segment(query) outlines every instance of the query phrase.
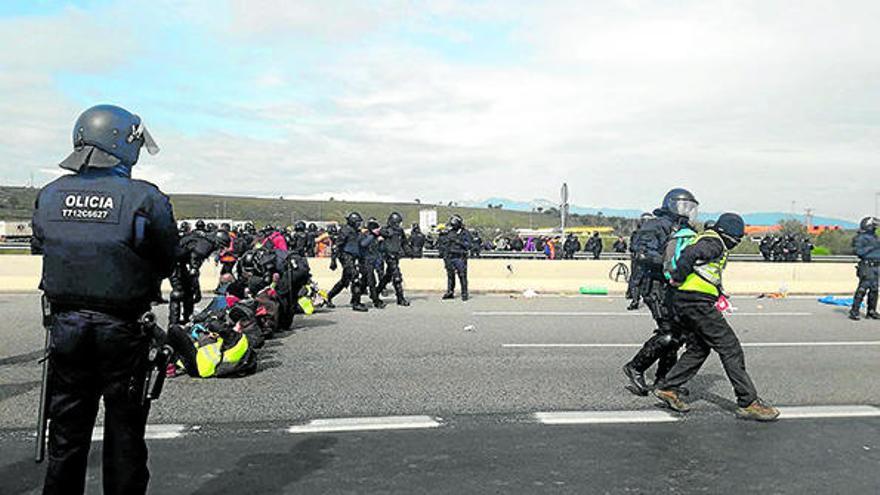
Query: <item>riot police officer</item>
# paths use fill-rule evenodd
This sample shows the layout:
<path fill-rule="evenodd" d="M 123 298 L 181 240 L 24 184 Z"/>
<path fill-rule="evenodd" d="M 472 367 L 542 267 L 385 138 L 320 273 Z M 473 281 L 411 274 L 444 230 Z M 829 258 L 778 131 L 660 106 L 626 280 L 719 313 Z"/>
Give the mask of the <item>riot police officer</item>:
<path fill-rule="evenodd" d="M 412 250 L 412 258 L 422 258 L 424 249 L 426 244 L 426 237 L 421 231 L 419 224 L 413 222 L 410 234 L 410 243 Z"/>
<path fill-rule="evenodd" d="M 375 308 L 381 309 L 387 306 L 381 298 L 381 292 L 378 288 L 380 282 L 385 276 L 384 251 L 384 239 L 381 234 L 381 226 L 375 218 L 371 217 L 367 221 L 365 231 L 361 233 L 360 241 L 362 257 L 357 261 L 366 290 Z"/>
<path fill-rule="evenodd" d="M 470 233 L 465 229 L 463 219 L 458 215 L 453 215 L 448 222 L 446 233 L 441 236 L 439 249 L 444 260 L 447 273 L 447 290 L 442 299 L 454 299 L 455 284 L 457 275 L 461 285 L 461 296 L 463 301 L 469 300 L 467 269 L 468 255 L 472 244 Z"/>
<path fill-rule="evenodd" d="M 351 292 L 351 306 L 354 311 L 365 312 L 369 309 L 361 303 L 361 298 L 366 289 L 365 281 L 360 274 L 359 262 L 363 259 L 360 230 L 363 220 L 362 216 L 356 212 L 352 212 L 347 216 L 345 225 L 339 230 L 331 257 L 330 269 L 335 271 L 337 267 L 337 260 L 341 261 L 343 271 L 340 279 L 331 289 L 328 293 L 327 306 L 331 308 L 335 307 L 331 300 L 348 286 Z"/>
<path fill-rule="evenodd" d="M 318 226 L 314 223 L 309 223 L 306 234 L 306 257 L 315 257 L 316 253 L 316 240 L 319 235 L 319 231 Z"/>
<path fill-rule="evenodd" d="M 169 308 L 169 326 L 186 323 L 193 314 L 195 304 L 201 301 L 200 276 L 200 268 L 204 261 L 209 258 L 212 253 L 224 246 L 228 246 L 230 241 L 228 233 L 220 231 L 210 234 L 200 230 L 195 230 L 179 239 L 176 254 L 176 260 L 173 272 L 169 278 L 171 289 Z"/>
<path fill-rule="evenodd" d="M 75 173 L 63 176 L 44 187 L 37 198 L 33 220 L 35 252 L 44 254 L 41 287 L 51 306 L 52 315 L 49 360 L 49 464 L 43 493 L 83 493 L 92 432 L 102 395 L 105 407 L 103 454 L 103 489 L 106 494 L 145 494 L 149 476 L 144 433 L 150 403 L 141 400 L 151 338 L 138 321 L 159 294 L 161 280 L 172 272 L 178 232 L 169 199 L 153 184 L 131 178 L 131 169 L 137 162 L 143 146 L 153 155 L 159 150 L 139 117 L 117 106 L 99 105 L 86 110 L 77 120 L 73 130 L 74 152 L 59 165 Z"/>
<path fill-rule="evenodd" d="M 306 257 L 308 253 L 308 236 L 306 232 L 306 224 L 302 221 L 295 222 L 293 234 L 292 233 L 289 248 L 292 252 L 302 257 Z"/>
<path fill-rule="evenodd" d="M 867 312 L 866 317 L 870 319 L 880 319 L 880 314 L 877 313 L 878 293 L 878 279 L 880 279 L 880 241 L 876 234 L 878 220 L 873 217 L 866 217 L 861 220 L 858 234 L 854 238 L 852 242 L 855 254 L 860 258 L 857 268 L 858 284 L 853 300 L 853 304 L 848 316 L 852 320 L 860 320 L 859 312 L 862 301 L 867 294 Z"/>
<path fill-rule="evenodd" d="M 381 231 L 381 236 L 384 240 L 384 255 L 386 267 L 385 274 L 379 283 L 378 292 L 382 293 L 389 282 L 393 284 L 398 306 L 410 306 L 409 301 L 404 297 L 402 272 L 399 265 L 400 259 L 411 251 L 406 235 L 401 225 L 403 220 L 402 214 L 394 212 L 389 215 L 387 225 Z"/>
<path fill-rule="evenodd" d="M 633 358 L 625 365 L 623 370 L 629 381 L 627 389 L 638 395 L 647 395 L 649 388 L 644 379 L 644 373 L 654 362 L 658 362 L 655 378 L 655 382 L 665 376 L 677 360 L 677 353 L 682 344 L 682 333 L 673 315 L 671 296 L 668 283 L 663 272 L 664 251 L 673 234 L 681 228 L 690 228 L 697 217 L 699 203 L 691 192 L 685 189 L 677 188 L 667 193 L 660 208 L 653 212 L 654 217 L 644 221 L 633 237 L 632 248 L 636 262 L 640 264 L 642 286 L 639 290 L 657 325 L 653 335 Z"/>

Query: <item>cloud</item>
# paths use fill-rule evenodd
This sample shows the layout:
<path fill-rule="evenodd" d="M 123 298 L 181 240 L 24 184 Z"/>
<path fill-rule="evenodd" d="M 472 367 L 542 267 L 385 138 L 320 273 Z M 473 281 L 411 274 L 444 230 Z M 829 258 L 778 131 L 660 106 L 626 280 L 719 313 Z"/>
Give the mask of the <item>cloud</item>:
<path fill-rule="evenodd" d="M 23 182 L 27 166 L 42 167 L 62 159 L 69 145 L 69 127 L 85 100 L 110 94 L 137 104 L 164 150 L 135 169 L 173 191 L 320 197 L 336 190 L 357 197 L 415 198 L 431 202 L 492 197 L 554 197 L 562 181 L 570 183 L 573 202 L 598 206 L 652 208 L 668 187 L 691 187 L 708 210 L 787 210 L 792 200 L 821 214 L 856 218 L 873 209 L 874 185 L 854 177 L 873 177 L 880 122 L 879 35 L 873 25 L 880 8 L 875 2 L 799 3 L 733 2 L 524 2 L 360 2 L 233 1 L 228 3 L 168 2 L 140 17 L 135 36 L 125 37 L 104 14 L 70 8 L 49 16 L 0 19 L 0 40 L 7 46 L 25 38 L 34 55 L 0 53 L 0 115 L 0 171 Z M 74 89 L 59 87 L 59 75 L 86 74 Z M 110 7 L 116 16 L 126 5 Z"/>

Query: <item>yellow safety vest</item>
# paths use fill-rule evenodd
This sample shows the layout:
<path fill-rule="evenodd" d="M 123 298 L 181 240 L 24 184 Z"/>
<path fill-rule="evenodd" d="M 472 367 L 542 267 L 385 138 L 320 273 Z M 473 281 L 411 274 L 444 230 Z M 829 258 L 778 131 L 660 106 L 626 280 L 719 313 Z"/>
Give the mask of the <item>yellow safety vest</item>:
<path fill-rule="evenodd" d="M 234 367 L 245 355 L 249 347 L 247 336 L 242 334 L 238 342 L 232 347 L 222 352 L 223 339 L 218 337 L 216 342 L 198 347 L 196 359 L 199 376 L 205 378 L 213 376 L 219 371 L 218 368 Z"/>
<path fill-rule="evenodd" d="M 722 286 L 722 275 L 728 261 L 729 253 L 719 234 L 712 230 L 707 230 L 696 237 L 692 245 L 705 238 L 714 238 L 721 242 L 723 247 L 723 254 L 716 259 L 694 266 L 693 271 L 677 289 L 681 291 L 705 293 L 717 297 L 721 294 Z"/>

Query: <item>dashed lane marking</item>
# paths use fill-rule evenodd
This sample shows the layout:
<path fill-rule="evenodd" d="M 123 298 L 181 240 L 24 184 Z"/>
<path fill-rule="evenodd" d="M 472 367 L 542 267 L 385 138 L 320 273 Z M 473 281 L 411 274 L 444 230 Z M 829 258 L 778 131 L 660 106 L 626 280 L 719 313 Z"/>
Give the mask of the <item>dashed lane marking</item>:
<path fill-rule="evenodd" d="M 386 430 L 417 429 L 438 428 L 442 423 L 429 416 L 389 416 L 385 417 L 328 418 L 312 420 L 305 424 L 289 426 L 288 432 L 296 434 L 311 433 L 344 432 Z"/>
<path fill-rule="evenodd" d="M 880 408 L 874 406 L 864 405 L 840 405 L 836 406 L 781 406 L 777 408 L 780 410 L 780 420 L 789 419 L 842 418 L 867 417 L 880 417 Z"/>
<path fill-rule="evenodd" d="M 182 436 L 186 429 L 186 425 L 172 424 L 147 424 L 145 434 L 145 439 L 150 440 L 158 440 L 173 439 Z M 104 441 L 104 426 L 96 426 L 93 431 L 92 437 L 92 441 Z"/>
<path fill-rule="evenodd" d="M 471 314 L 476 317 L 651 317 L 651 313 L 641 312 L 588 312 L 566 311 L 540 311 L 536 312 L 528 311 L 478 311 Z M 812 312 L 734 312 L 729 314 L 734 317 L 804 317 L 813 316 Z"/>
<path fill-rule="evenodd" d="M 539 423 L 550 425 L 608 424 L 643 423 L 661 423 L 678 421 L 679 417 L 670 412 L 659 410 L 647 410 L 641 411 L 634 410 L 630 411 L 576 411 L 542 412 L 534 413 L 534 417 Z"/>
<path fill-rule="evenodd" d="M 759 342 L 741 343 L 743 347 L 757 348 L 768 347 L 847 347 L 880 346 L 880 341 L 833 341 L 831 342 Z M 501 344 L 501 348 L 640 348 L 644 344 L 638 343 L 512 343 L 508 344 Z"/>

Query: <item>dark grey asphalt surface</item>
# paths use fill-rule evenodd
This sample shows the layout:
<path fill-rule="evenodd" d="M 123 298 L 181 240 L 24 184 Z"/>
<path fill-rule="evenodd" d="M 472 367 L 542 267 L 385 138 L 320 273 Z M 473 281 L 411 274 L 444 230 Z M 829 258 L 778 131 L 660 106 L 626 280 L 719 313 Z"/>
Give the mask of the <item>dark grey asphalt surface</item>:
<path fill-rule="evenodd" d="M 241 493 L 237 486 L 255 487 L 250 493 L 419 492 L 502 493 L 556 491 L 575 493 L 732 493 L 760 490 L 769 493 L 877 493 L 880 484 L 879 419 L 790 420 L 767 426 L 733 420 L 733 394 L 714 356 L 691 386 L 695 409 L 685 422 L 662 424 L 553 427 L 535 424 L 527 419 L 536 410 L 653 410 L 654 401 L 625 393 L 619 367 L 637 350 L 625 348 L 505 348 L 504 344 L 641 343 L 653 328 L 649 317 L 625 312 L 623 299 L 478 297 L 467 303 L 438 301 L 436 295 L 414 297 L 412 308 L 394 307 L 361 315 L 344 308 L 296 321 L 297 329 L 266 345 L 258 374 L 238 380 L 171 379 L 151 416 L 151 423 L 180 423 L 201 428 L 176 440 L 152 440 L 153 493 Z M 762 396 L 780 405 L 880 404 L 880 346 L 806 347 L 747 347 L 747 364 Z M 32 427 L 40 372 L 35 360 L 42 341 L 36 294 L 0 296 L 0 493 L 27 491 L 39 483 L 40 471 L 28 461 L 32 448 L 26 429 Z M 880 341 L 880 322 L 849 322 L 841 310 L 804 299 L 765 301 L 744 297 L 733 300 L 739 314 L 730 318 L 744 343 Z M 315 418 L 423 414 L 444 418 L 446 425 L 435 430 L 301 436 L 282 433 L 286 425 Z M 586 312 L 594 316 L 548 315 L 487 316 L 481 312 Z"/>

